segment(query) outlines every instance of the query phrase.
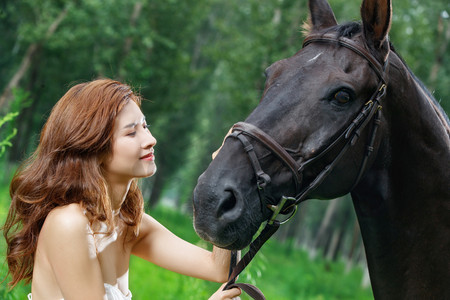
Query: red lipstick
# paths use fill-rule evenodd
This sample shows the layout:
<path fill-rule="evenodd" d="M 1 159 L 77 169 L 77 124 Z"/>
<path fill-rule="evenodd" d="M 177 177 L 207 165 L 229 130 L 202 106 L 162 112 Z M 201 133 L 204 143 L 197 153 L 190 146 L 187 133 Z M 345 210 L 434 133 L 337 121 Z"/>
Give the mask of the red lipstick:
<path fill-rule="evenodd" d="M 148 161 L 153 161 L 155 159 L 154 154 L 155 153 L 151 152 L 141 157 L 140 158 L 140 159 Z"/>

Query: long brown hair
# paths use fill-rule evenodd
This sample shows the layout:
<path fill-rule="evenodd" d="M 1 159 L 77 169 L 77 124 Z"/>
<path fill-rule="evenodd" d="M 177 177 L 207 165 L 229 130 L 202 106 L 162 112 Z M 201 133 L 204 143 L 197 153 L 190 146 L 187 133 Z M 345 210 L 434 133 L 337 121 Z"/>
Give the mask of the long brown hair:
<path fill-rule="evenodd" d="M 115 225 L 110 201 L 107 194 L 107 185 L 103 174 L 102 163 L 112 152 L 112 138 L 116 116 L 127 102 L 133 101 L 140 106 L 141 98 L 133 93 L 129 86 L 109 79 L 100 79 L 75 85 L 60 99 L 54 107 L 41 133 L 39 145 L 34 153 L 16 172 L 10 186 L 10 194 L 12 201 L 4 228 L 4 234 L 7 244 L 7 262 L 12 279 L 9 285 L 13 287 L 22 280 L 29 283 L 32 277 L 34 258 L 40 231 L 49 212 L 56 207 L 80 202 L 91 225 L 97 221 L 105 222 L 110 232 Z M 143 212 L 143 198 L 135 180 L 134 179 L 120 211 L 120 217 L 136 235 Z"/>

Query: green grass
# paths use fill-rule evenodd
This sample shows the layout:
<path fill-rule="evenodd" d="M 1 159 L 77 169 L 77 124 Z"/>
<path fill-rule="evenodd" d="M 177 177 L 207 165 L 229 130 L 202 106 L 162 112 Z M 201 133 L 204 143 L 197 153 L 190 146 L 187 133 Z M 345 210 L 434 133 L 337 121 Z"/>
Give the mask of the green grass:
<path fill-rule="evenodd" d="M 255 284 L 262 290 L 267 299 L 274 300 L 309 300 L 356 299 L 361 300 L 373 298 L 370 288 L 366 289 L 361 288 L 362 270 L 356 268 L 346 273 L 344 263 L 327 262 L 320 258 L 310 260 L 308 254 L 302 250 L 291 250 L 288 245 L 280 244 L 274 240 L 269 240 L 247 269 L 241 275 L 238 281 Z M 168 271 L 134 256 L 130 264 L 130 289 L 135 300 L 158 299 L 166 300 L 177 299 L 206 299 L 218 289 L 219 284 L 187 277 Z M 177 235 L 190 242 L 209 249 L 211 246 L 198 238 L 193 229 L 191 218 L 171 209 L 160 207 L 151 212 L 153 216 Z M 0 300 L 25 299 L 31 287 L 22 285 L 9 292 L 4 281 L 0 287 Z M 4 223 L 9 203 L 8 188 L 0 185 L 0 222 Z M 6 266 L 4 262 L 5 252 L 5 243 L 2 237 L 0 244 L 0 258 L 1 262 L 0 277 L 4 277 L 6 273 Z M 242 300 L 251 299 L 247 295 L 243 295 Z"/>

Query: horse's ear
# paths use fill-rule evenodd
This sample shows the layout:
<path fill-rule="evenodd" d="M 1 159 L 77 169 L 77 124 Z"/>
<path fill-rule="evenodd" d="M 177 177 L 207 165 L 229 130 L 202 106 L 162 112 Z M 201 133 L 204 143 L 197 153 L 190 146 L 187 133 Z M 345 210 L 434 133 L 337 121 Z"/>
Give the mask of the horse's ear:
<path fill-rule="evenodd" d="M 309 0 L 310 18 L 312 29 L 316 31 L 337 25 L 337 22 L 333 12 L 330 6 L 326 0 Z"/>
<path fill-rule="evenodd" d="M 392 16 L 392 9 L 391 0 L 363 0 L 361 8 L 361 14 L 363 25 L 365 38 L 369 46 L 373 47 L 376 49 L 381 49 L 384 43 L 387 39 L 388 34 L 390 29 Z"/>

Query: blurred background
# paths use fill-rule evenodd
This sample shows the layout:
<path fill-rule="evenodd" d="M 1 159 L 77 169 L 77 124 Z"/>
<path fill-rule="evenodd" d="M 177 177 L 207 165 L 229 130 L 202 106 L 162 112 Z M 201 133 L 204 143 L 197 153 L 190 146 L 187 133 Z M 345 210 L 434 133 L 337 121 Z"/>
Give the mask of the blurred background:
<path fill-rule="evenodd" d="M 301 25 L 307 20 L 307 0 L 70 0 L 1 0 L 0 6 L 0 216 L 3 225 L 10 201 L 8 186 L 15 169 L 37 146 L 40 131 L 54 104 L 74 84 L 102 77 L 117 79 L 129 84 L 146 99 L 142 108 L 157 140 L 156 152 L 158 171 L 154 176 L 141 182 L 147 211 L 181 237 L 204 247 L 210 247 L 196 236 L 192 227 L 191 198 L 197 178 L 210 162 L 212 153 L 221 145 L 224 136 L 233 124 L 244 119 L 258 103 L 264 86 L 264 71 L 271 63 L 294 54 L 302 47 Z M 334 201 L 310 201 L 303 203 L 297 216 L 275 235 L 240 279 L 258 285 L 269 299 L 373 299 L 365 264 L 364 251 L 350 198 L 346 196 Z M 411 69 L 426 85 L 448 114 L 450 110 L 450 3 L 446 0 L 423 1 L 413 0 L 393 0 L 393 22 L 390 36 L 392 43 Z M 135 299 L 207 299 L 219 285 L 177 275 L 136 259 L 130 269 L 130 287 Z M 359 20 L 360 0 L 332 0 L 331 5 L 339 22 Z M 4 281 L 0 288 L 0 299 L 24 299 L 31 288 L 25 284 L 10 292 Z M 0 241 L 1 277 L 6 275 L 4 239 Z"/>

